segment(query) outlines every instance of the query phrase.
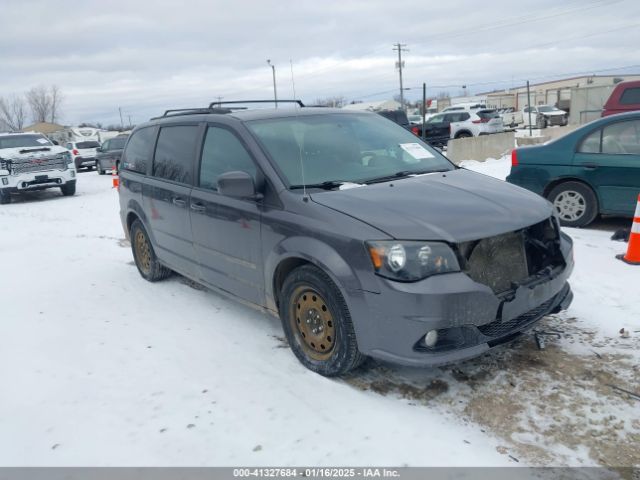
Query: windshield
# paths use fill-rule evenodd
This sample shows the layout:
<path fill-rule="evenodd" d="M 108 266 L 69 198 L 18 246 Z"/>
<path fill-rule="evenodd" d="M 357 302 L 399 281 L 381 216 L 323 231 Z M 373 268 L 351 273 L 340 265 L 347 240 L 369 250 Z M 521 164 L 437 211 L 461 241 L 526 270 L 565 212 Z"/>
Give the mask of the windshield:
<path fill-rule="evenodd" d="M 95 148 L 100 146 L 98 142 L 94 141 L 87 141 L 85 142 L 79 142 L 76 144 L 78 149 L 86 149 Z"/>
<path fill-rule="evenodd" d="M 453 170 L 454 166 L 443 156 L 407 130 L 374 114 L 324 114 L 249 121 L 245 123 L 258 138 L 291 186 L 302 185 L 303 181 L 307 185 L 333 181 L 358 183 L 401 173 L 406 174 Z"/>
<path fill-rule="evenodd" d="M 539 106 L 538 109 L 538 111 L 543 112 L 557 111 L 558 109 L 558 108 L 550 106 Z"/>
<path fill-rule="evenodd" d="M 21 148 L 44 147 L 52 146 L 52 143 L 47 138 L 42 135 L 37 135 L 20 135 L 0 136 L 0 149 L 15 148 Z"/>

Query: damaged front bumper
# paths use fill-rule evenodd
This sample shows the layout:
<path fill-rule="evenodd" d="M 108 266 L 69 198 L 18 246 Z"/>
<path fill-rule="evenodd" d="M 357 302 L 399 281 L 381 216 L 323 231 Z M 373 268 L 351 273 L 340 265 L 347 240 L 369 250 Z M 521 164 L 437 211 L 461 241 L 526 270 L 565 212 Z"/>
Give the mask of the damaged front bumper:
<path fill-rule="evenodd" d="M 562 235 L 561 249 L 564 265 L 540 273 L 506 294 L 497 295 L 487 285 L 478 283 L 462 272 L 434 276 L 416 283 L 402 283 L 381 279 L 380 293 L 363 292 L 363 302 L 355 302 L 354 322 L 360 350 L 367 355 L 400 364 L 414 366 L 431 366 L 455 362 L 479 355 L 493 347 L 514 339 L 533 326 L 544 316 L 568 308 L 573 297 L 568 281 L 573 268 L 573 247 L 569 236 Z M 436 332 L 432 338 L 438 338 L 435 343 L 428 345 L 424 336 L 429 332 Z"/>

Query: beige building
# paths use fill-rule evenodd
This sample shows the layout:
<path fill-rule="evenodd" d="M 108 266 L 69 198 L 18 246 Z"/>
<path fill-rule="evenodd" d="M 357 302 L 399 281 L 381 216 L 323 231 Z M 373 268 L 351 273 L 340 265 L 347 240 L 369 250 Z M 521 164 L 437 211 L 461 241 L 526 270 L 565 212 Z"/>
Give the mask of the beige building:
<path fill-rule="evenodd" d="M 62 130 L 66 127 L 54 123 L 44 122 L 40 122 L 34 124 L 23 127 L 21 131 L 28 132 L 37 132 L 46 135 Z"/>
<path fill-rule="evenodd" d="M 583 88 L 602 87 L 612 87 L 621 81 L 640 79 L 640 74 L 636 75 L 596 75 L 573 77 L 565 79 L 530 84 L 531 105 L 555 105 L 562 109 L 570 110 L 572 93 Z M 504 108 L 511 107 L 520 110 L 528 104 L 526 84 L 511 89 L 481 93 L 476 96 L 486 97 L 487 106 L 498 108 Z"/>

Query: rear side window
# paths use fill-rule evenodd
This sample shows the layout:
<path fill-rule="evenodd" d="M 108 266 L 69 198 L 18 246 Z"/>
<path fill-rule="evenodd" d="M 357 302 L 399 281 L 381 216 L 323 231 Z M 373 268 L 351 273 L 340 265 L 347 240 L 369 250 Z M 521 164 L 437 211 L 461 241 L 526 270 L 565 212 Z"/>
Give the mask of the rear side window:
<path fill-rule="evenodd" d="M 217 179 L 221 174 L 232 171 L 244 171 L 256 178 L 256 167 L 251 157 L 244 146 L 236 136 L 228 130 L 220 127 L 209 127 L 206 136 L 203 148 L 200 175 L 200 187 L 215 190 L 217 190 Z"/>
<path fill-rule="evenodd" d="M 494 110 L 480 110 L 476 113 L 482 120 L 489 119 L 499 117 L 499 114 Z"/>
<path fill-rule="evenodd" d="M 122 168 L 139 173 L 146 173 L 147 169 L 147 165 L 152 154 L 155 137 L 154 132 L 154 128 L 148 127 L 139 130 L 133 134 L 123 155 Z"/>
<path fill-rule="evenodd" d="M 193 180 L 193 162 L 199 127 L 196 125 L 188 125 L 184 126 L 170 126 L 161 128 L 158 138 L 153 164 L 153 176 L 180 183 L 191 184 Z"/>
<path fill-rule="evenodd" d="M 635 88 L 628 88 L 624 90 L 620 98 L 620 104 L 625 105 L 640 104 L 640 87 Z"/>
<path fill-rule="evenodd" d="M 600 153 L 601 136 L 602 130 L 598 129 L 587 136 L 583 140 L 579 147 L 578 152 L 583 153 Z"/>

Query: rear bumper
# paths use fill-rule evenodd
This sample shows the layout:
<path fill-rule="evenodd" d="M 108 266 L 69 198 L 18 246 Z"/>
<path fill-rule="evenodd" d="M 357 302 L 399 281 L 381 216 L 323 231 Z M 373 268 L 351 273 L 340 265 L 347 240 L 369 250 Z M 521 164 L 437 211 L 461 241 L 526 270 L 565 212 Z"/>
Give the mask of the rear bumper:
<path fill-rule="evenodd" d="M 92 166 L 96 166 L 96 158 L 94 157 L 76 157 L 74 160 L 77 169 L 78 168 Z"/>
<path fill-rule="evenodd" d="M 364 311 L 355 310 L 353 315 L 359 346 L 362 352 L 373 357 L 398 364 L 421 367 L 453 363 L 479 355 L 491 348 L 514 339 L 533 326 L 544 316 L 567 308 L 571 303 L 573 296 L 567 280 L 573 268 L 572 244 L 566 238 L 562 249 L 566 264 L 541 278 L 520 286 L 507 298 L 497 297 L 490 288 L 476 282 L 461 272 L 435 276 L 416 283 L 401 283 L 381 280 L 383 287 L 380 294 L 364 292 Z M 425 335 L 433 329 L 438 333 L 438 342 L 433 346 L 426 346 Z"/>

